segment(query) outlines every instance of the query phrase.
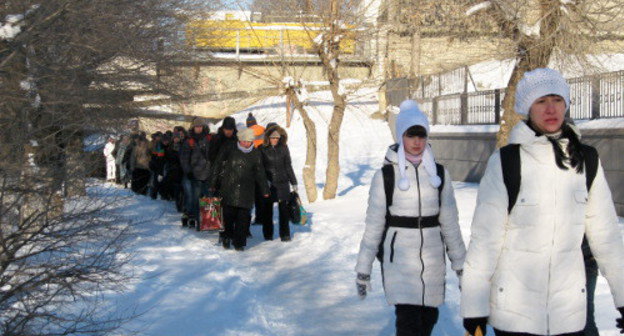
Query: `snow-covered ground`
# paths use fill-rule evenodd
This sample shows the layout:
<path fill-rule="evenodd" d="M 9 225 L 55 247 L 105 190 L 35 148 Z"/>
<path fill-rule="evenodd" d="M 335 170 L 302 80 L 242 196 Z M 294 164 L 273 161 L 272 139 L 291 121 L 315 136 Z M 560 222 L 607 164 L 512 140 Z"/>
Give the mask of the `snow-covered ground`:
<path fill-rule="evenodd" d="M 182 228 L 173 204 L 140 196 L 132 196 L 130 192 L 107 184 L 96 183 L 89 189 L 111 200 L 124 199 L 115 210 L 119 216 L 132 220 L 137 234 L 131 250 L 136 254 L 131 266 L 137 277 L 125 293 L 110 293 L 107 303 L 120 311 L 136 311 L 143 314 L 126 326 L 122 333 L 127 334 L 133 331 L 148 335 L 394 335 L 394 309 L 386 304 L 383 294 L 379 265 L 375 263 L 372 278 L 373 292 L 362 302 L 356 295 L 353 270 L 360 239 L 362 235 L 370 181 L 375 170 L 380 167 L 387 146 L 393 142 L 387 124 L 367 117 L 377 109 L 376 92 L 361 91 L 359 96 L 351 100 L 341 130 L 341 172 L 337 199 L 304 204 L 311 215 L 309 226 L 292 226 L 293 240 L 287 244 L 278 240 L 264 242 L 260 226 L 252 226 L 252 236 L 244 253 L 217 247 L 217 234 Z M 331 109 L 329 93 L 313 93 L 308 111 L 317 124 L 318 144 L 317 182 L 320 190 L 324 181 L 326 135 Z M 463 335 L 459 313 L 459 293 L 457 280 L 453 272 L 448 272 L 446 302 L 441 308 L 440 318 L 433 335 Z M 244 121 L 248 112 L 252 112 L 262 126 L 271 121 L 285 125 L 283 97 L 266 99 L 234 116 L 238 122 Z M 460 223 L 464 239 L 468 241 L 478 185 L 453 181 L 460 212 Z M 616 313 L 605 279 L 599 278 L 597 293 L 597 321 L 603 335 L 616 335 L 615 323 Z M 295 114 L 291 127 L 287 129 L 294 167 L 300 181 L 305 158 L 305 144 L 304 129 L 299 115 Z"/>

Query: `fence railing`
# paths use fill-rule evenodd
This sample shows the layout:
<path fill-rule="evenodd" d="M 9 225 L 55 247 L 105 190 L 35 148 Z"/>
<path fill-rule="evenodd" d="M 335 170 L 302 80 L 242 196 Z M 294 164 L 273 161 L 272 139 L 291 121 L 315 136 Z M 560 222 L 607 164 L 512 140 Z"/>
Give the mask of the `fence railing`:
<path fill-rule="evenodd" d="M 463 93 L 455 93 L 440 95 L 430 98 L 425 98 L 430 89 L 425 90 L 419 85 L 417 90 L 411 91 L 411 97 L 419 102 L 421 109 L 426 113 L 433 124 L 467 125 L 476 124 L 498 124 L 503 113 L 502 103 L 505 93 L 505 89 Z M 569 116 L 574 119 L 592 119 L 624 117 L 624 70 L 591 76 L 568 79 L 571 89 Z M 442 91 L 436 83 L 434 90 Z"/>

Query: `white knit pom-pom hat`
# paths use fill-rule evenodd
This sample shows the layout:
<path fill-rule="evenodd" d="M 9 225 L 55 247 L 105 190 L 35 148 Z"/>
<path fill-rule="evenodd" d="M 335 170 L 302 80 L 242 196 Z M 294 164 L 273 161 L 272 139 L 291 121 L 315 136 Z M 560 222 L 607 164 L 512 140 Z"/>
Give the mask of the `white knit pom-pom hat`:
<path fill-rule="evenodd" d="M 548 95 L 558 95 L 562 97 L 566 104 L 566 108 L 570 108 L 570 88 L 568 84 L 561 74 L 557 71 L 549 68 L 538 68 L 531 71 L 525 72 L 516 89 L 515 100 L 515 112 L 522 115 L 528 115 L 532 104 L 539 98 Z"/>
<path fill-rule="evenodd" d="M 405 151 L 402 139 L 404 134 L 410 127 L 418 125 L 424 127 L 429 136 L 429 124 L 427 116 L 421 111 L 417 103 L 413 100 L 405 100 L 399 105 L 400 112 L 396 119 L 395 127 L 397 140 L 399 147 L 397 152 L 398 156 L 398 166 L 400 174 L 398 185 L 400 190 L 405 191 L 410 188 L 409 180 L 406 176 L 407 165 L 406 164 Z M 437 174 L 434 156 L 430 147 L 426 145 L 422 158 L 422 164 L 430 177 L 429 182 L 435 188 L 440 187 L 441 181 Z"/>

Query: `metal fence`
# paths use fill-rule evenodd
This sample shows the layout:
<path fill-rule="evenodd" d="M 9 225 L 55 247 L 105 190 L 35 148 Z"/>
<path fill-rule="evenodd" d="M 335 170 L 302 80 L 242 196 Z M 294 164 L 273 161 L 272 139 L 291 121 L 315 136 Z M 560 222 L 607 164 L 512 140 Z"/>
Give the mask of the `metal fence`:
<path fill-rule="evenodd" d="M 429 83 L 417 85 L 415 90 L 411 91 L 411 97 L 419 102 L 423 111 L 427 114 L 433 124 L 467 125 L 474 124 L 498 124 L 503 113 L 502 103 L 505 93 L 504 89 L 464 93 L 456 93 L 436 95 L 435 92 L 443 92 L 441 88 L 447 79 L 443 76 L 437 76 L 435 80 Z M 574 119 L 594 119 L 624 117 L 624 70 L 597 75 L 568 79 L 571 88 L 570 117 Z M 467 75 L 461 72 L 448 75 L 448 80 L 457 79 Z M 457 83 L 452 87 L 457 90 Z M 465 83 L 460 80 L 454 82 Z"/>

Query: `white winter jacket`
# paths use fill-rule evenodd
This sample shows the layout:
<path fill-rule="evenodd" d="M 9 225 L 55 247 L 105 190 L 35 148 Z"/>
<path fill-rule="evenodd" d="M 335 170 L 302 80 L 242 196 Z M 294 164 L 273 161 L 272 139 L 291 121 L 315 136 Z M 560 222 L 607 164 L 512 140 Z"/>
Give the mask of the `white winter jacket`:
<path fill-rule="evenodd" d="M 112 154 L 114 150 L 115 146 L 115 144 L 110 142 L 107 142 L 104 147 L 103 152 L 104 155 L 107 161 L 114 161 L 115 159 L 115 158 Z"/>
<path fill-rule="evenodd" d="M 521 181 L 516 204 L 508 216 L 507 210 L 508 196 L 503 180 L 499 150 L 495 151 L 490 158 L 479 188 L 477 203 L 471 230 L 471 238 L 463 274 L 461 312 L 463 317 L 489 317 L 489 324 L 500 330 L 511 332 L 522 332 L 539 335 L 556 335 L 584 330 L 586 318 L 586 303 L 584 263 L 581 248 L 584 233 L 602 273 L 610 284 L 616 307 L 624 307 L 624 247 L 616 213 L 602 167 L 600 164 L 588 195 L 584 174 L 578 174 L 574 169 L 562 170 L 556 166 L 552 145 L 545 136 L 538 136 L 522 121 L 511 132 L 509 143 L 520 144 Z"/>
<path fill-rule="evenodd" d="M 386 300 L 390 305 L 401 304 L 409 304 L 436 307 L 444 303 L 445 283 L 445 252 L 447 250 L 453 270 L 461 270 L 466 252 L 458 223 L 458 213 L 450 176 L 446 170 L 442 195 L 441 209 L 439 203 L 439 190 L 430 185 L 428 175 L 422 164 L 417 169 L 408 161 L 407 176 L 410 180 L 410 188 L 403 192 L 397 187 L 399 176 L 396 150 L 391 147 L 386 154 L 386 162 L 393 165 L 395 178 L 393 200 L 389 210 L 391 214 L 397 216 L 422 217 L 439 215 L 440 226 L 420 229 L 414 228 L 389 227 L 384 243 L 384 252 L 382 267 Z M 370 274 L 385 227 L 386 201 L 382 171 L 378 170 L 373 178 L 370 190 L 364 235 L 362 240 L 355 270 L 359 273 Z"/>

